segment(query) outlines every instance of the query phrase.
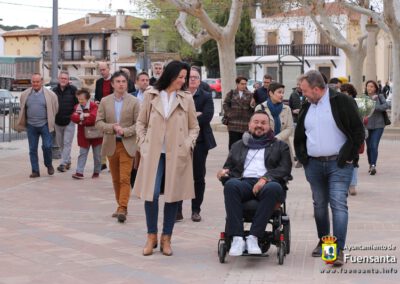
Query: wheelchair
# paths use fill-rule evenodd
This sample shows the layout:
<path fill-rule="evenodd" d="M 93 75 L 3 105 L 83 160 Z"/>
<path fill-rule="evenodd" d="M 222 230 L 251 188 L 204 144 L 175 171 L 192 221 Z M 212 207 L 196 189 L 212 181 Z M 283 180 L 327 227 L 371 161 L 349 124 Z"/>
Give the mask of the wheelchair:
<path fill-rule="evenodd" d="M 279 265 L 283 265 L 285 256 L 290 253 L 290 222 L 289 217 L 286 212 L 286 202 L 282 203 L 277 203 L 273 213 L 267 225 L 268 229 L 268 224 L 272 224 L 272 231 L 265 231 L 263 237 L 258 239 L 259 246 L 262 252 L 261 256 L 268 256 L 267 252 L 271 245 L 272 244 L 277 247 L 277 256 Z M 229 252 L 232 240 L 232 237 L 226 234 L 226 227 L 224 232 L 220 232 L 220 238 L 218 242 L 218 254 L 220 263 L 225 263 L 226 254 Z M 243 223 L 251 223 L 256 211 L 259 202 L 254 199 L 243 203 Z M 249 235 L 249 231 L 245 229 L 244 233 L 246 238 Z M 242 255 L 249 255 L 246 250 Z"/>

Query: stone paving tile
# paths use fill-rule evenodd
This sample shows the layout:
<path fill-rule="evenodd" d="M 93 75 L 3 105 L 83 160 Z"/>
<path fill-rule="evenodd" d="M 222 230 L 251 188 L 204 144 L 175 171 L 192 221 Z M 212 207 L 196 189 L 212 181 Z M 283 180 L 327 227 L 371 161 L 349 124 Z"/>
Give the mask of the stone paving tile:
<path fill-rule="evenodd" d="M 203 222 L 193 223 L 190 219 L 190 202 L 184 201 L 184 221 L 176 224 L 173 237 L 174 257 L 163 256 L 157 249 L 153 256 L 143 257 L 141 253 L 146 234 L 143 201 L 131 197 L 127 224 L 118 224 L 110 215 L 116 209 L 109 171 L 103 172 L 98 180 L 91 180 L 92 159 L 87 162 L 86 177 L 82 182 L 71 179 L 72 170 L 49 177 L 43 167 L 41 179 L 30 180 L 27 141 L 18 141 L 10 145 L 0 145 L 0 253 L 0 283 L 111 283 L 316 283 L 400 283 L 399 274 L 336 274 L 318 258 L 311 258 L 310 254 L 316 243 L 316 232 L 310 190 L 304 176 L 303 169 L 293 169 L 294 180 L 290 184 L 287 201 L 287 208 L 291 223 L 292 234 L 291 253 L 285 259 L 284 265 L 278 265 L 275 247 L 271 246 L 267 257 L 227 257 L 225 264 L 220 264 L 217 255 L 217 243 L 220 231 L 225 227 L 222 186 L 215 178 L 216 171 L 222 166 L 227 154 L 227 133 L 215 133 L 219 146 L 209 153 L 205 200 L 202 213 Z M 398 152 L 400 141 L 383 140 L 380 147 L 378 173 L 375 177 L 368 176 L 365 155 L 361 157 L 359 176 L 358 196 L 349 197 L 349 223 L 347 244 L 351 245 L 392 244 L 397 246 L 396 251 L 358 251 L 349 253 L 357 256 L 390 254 L 400 258 L 400 214 L 397 208 L 400 201 L 400 176 L 397 169 L 400 159 Z M 400 270 L 399 264 L 360 264 L 348 263 L 343 267 L 347 269 L 381 268 L 385 267 Z M 73 151 L 73 164 L 75 164 L 78 150 L 75 144 Z M 331 274 L 320 273 L 327 268 Z M 159 226 L 161 230 L 162 220 L 160 215 Z"/>

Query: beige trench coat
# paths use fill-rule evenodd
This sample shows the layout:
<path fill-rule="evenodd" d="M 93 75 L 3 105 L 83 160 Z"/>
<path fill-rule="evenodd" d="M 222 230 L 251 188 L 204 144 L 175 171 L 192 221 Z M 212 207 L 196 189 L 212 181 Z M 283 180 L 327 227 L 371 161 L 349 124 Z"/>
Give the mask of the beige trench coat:
<path fill-rule="evenodd" d="M 137 136 L 137 143 L 140 148 L 141 159 L 134 187 L 134 194 L 140 198 L 149 201 L 153 201 L 156 174 L 163 143 L 165 138 L 166 159 L 165 172 L 165 185 L 164 190 L 165 202 L 173 202 L 195 198 L 192 164 L 192 153 L 199 131 L 199 127 L 194 102 L 191 94 L 187 92 L 178 91 L 170 111 L 170 115 L 166 120 L 164 117 L 164 110 L 159 91 L 153 88 L 145 92 L 143 101 L 139 115 L 136 128 Z"/>

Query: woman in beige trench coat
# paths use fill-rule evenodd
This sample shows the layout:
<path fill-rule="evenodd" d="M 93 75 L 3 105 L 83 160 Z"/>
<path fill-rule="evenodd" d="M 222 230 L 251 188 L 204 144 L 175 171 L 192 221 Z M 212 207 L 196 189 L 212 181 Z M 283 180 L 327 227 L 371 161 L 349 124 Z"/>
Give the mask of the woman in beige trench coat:
<path fill-rule="evenodd" d="M 164 198 L 165 197 L 163 230 L 160 242 L 160 248 L 164 255 L 172 255 L 172 250 L 170 244 L 179 201 L 195 198 L 193 181 L 192 160 L 192 153 L 199 130 L 194 102 L 190 93 L 183 91 L 186 87 L 189 77 L 190 67 L 185 63 L 178 61 L 172 61 L 166 66 L 164 71 L 154 87 L 146 91 L 137 122 L 136 128 L 141 155 L 141 159 L 134 187 L 134 194 L 145 201 L 145 209 L 148 234 L 146 244 L 143 250 L 143 255 L 151 255 L 157 244 L 158 199 L 160 192 L 162 176 L 165 174 Z"/>

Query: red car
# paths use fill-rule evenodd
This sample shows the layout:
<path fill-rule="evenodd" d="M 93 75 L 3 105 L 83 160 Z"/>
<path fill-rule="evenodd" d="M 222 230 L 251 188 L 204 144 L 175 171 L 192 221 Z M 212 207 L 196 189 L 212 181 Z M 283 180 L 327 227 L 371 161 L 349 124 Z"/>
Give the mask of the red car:
<path fill-rule="evenodd" d="M 210 87 L 212 90 L 213 99 L 214 98 L 221 98 L 221 79 L 219 78 L 206 78 L 208 79 L 204 79 L 203 82 L 207 83 Z"/>

